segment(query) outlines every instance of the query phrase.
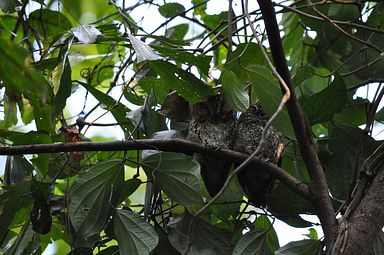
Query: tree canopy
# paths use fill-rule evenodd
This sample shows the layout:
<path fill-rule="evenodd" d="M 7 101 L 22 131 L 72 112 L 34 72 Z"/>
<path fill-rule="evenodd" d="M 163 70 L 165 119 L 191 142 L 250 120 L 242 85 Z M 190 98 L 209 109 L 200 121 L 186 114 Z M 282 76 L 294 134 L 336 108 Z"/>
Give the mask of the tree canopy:
<path fill-rule="evenodd" d="M 384 114 L 380 104 L 384 94 L 384 4 L 380 1 L 351 0 L 313 1 L 230 0 L 218 2 L 223 6 L 209 7 L 214 0 L 169 1 L 61 0 L 1 0 L 0 5 L 0 123 L 1 155 L 7 155 L 0 181 L 0 249 L 3 254 L 42 254 L 49 244 L 55 243 L 58 254 L 312 254 L 382 254 L 384 249 L 384 150 L 379 136 L 373 135 L 381 132 Z M 187 139 L 192 108 L 218 94 L 228 108 L 238 116 L 255 104 L 260 104 L 268 117 L 257 149 L 251 155 L 218 145 L 196 143 Z M 261 206 L 251 203 L 236 176 L 245 167 L 267 172 L 276 178 Z M 223 187 L 212 197 L 201 179 L 201 164 L 196 155 L 215 160 L 230 162 L 231 168 Z M 306 228 L 317 224 L 304 219 L 302 215 L 317 215 L 325 236 L 319 236 L 314 229 L 304 238 L 280 247 L 273 221 L 279 220 L 296 228 Z M 268 140 L 272 127 L 280 132 L 285 146 L 281 165 L 261 157 L 259 153 Z M 111 141 L 109 132 L 120 132 L 124 139 Z M 99 135 L 89 135 L 93 130 Z"/>

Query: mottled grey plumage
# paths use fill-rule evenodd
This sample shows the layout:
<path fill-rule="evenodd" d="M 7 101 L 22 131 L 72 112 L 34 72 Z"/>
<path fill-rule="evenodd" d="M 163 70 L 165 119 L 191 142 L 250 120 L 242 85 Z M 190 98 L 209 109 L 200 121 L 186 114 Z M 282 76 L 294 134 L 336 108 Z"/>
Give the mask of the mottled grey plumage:
<path fill-rule="evenodd" d="M 235 113 L 224 103 L 223 98 L 219 95 L 208 97 L 206 102 L 199 103 L 191 106 L 192 119 L 190 123 L 187 139 L 194 142 L 201 143 L 212 148 L 218 148 L 228 149 L 232 148 L 233 142 L 234 129 L 236 124 L 236 120 Z M 201 174 L 206 187 L 210 195 L 212 196 L 216 195 L 223 185 L 227 177 L 232 162 L 226 161 L 221 158 L 214 157 L 201 154 L 195 154 L 196 159 L 199 161 L 201 168 Z"/>
<path fill-rule="evenodd" d="M 260 141 L 264 127 L 268 119 L 268 118 L 263 111 L 261 105 L 258 103 L 253 105 L 245 112 L 241 114 L 236 131 L 235 137 L 235 141 L 233 149 L 240 152 L 251 154 L 255 151 Z M 246 167 L 238 173 L 238 179 L 240 184 L 252 203 L 257 206 L 264 205 L 265 203 L 265 195 L 271 188 L 274 180 L 274 176 L 271 173 L 250 167 Z M 282 134 L 272 127 L 269 130 L 269 134 L 258 156 L 277 165 L 279 158 L 278 151 L 280 144 L 282 144 Z"/>

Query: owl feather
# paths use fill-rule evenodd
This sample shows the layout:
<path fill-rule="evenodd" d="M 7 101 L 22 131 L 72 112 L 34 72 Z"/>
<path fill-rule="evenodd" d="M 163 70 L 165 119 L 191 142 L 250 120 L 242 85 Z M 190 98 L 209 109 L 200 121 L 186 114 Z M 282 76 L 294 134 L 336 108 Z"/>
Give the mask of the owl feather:
<path fill-rule="evenodd" d="M 214 149 L 231 149 L 233 145 L 233 141 L 234 129 L 236 125 L 236 120 L 235 113 L 225 104 L 221 95 L 208 97 L 207 101 L 193 105 L 191 107 L 192 118 L 189 127 L 187 139 L 194 142 L 199 143 Z M 209 155 L 205 155 L 197 152 L 194 157 L 199 161 L 201 169 L 201 175 L 208 192 L 212 196 L 216 195 L 223 185 L 228 175 L 232 162 L 224 160 L 220 158 Z"/>
<path fill-rule="evenodd" d="M 268 120 L 268 118 L 263 111 L 261 104 L 258 103 L 254 105 L 251 105 L 249 109 L 240 115 L 235 135 L 235 140 L 233 150 L 241 152 L 251 154 L 256 150 L 260 142 L 264 128 Z M 246 167 L 239 172 L 237 176 L 240 184 L 252 203 L 257 206 L 265 206 L 265 196 L 272 186 L 275 178 L 272 173 L 251 167 Z M 268 131 L 269 132 L 265 142 L 257 156 L 271 163 L 277 164 L 279 160 L 279 151 L 283 141 L 281 133 L 272 127 L 270 127 Z"/>

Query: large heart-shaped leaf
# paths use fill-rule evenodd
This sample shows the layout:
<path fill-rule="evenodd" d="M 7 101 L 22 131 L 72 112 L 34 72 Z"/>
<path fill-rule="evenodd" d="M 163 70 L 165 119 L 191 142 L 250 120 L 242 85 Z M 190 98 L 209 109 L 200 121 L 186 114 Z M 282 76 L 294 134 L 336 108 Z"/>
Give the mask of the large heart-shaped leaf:
<path fill-rule="evenodd" d="M 124 163 L 120 160 L 108 160 L 91 167 L 84 173 L 78 176 L 69 191 L 69 202 L 68 211 L 71 222 L 77 234 L 77 237 L 85 238 L 99 233 L 104 226 L 109 216 L 110 202 L 109 200 L 111 196 L 112 186 L 121 186 L 124 179 Z"/>
<path fill-rule="evenodd" d="M 194 218 L 188 213 L 186 213 L 181 217 L 175 219 L 169 226 L 169 241 L 176 250 L 182 254 L 194 255 L 207 254 L 218 254 L 222 255 L 231 254 L 232 250 L 230 237 L 230 233 L 219 229 L 200 219 Z M 186 252 L 188 248 L 188 254 Z"/>
<path fill-rule="evenodd" d="M 201 204 L 203 199 L 200 193 L 200 185 L 199 181 L 200 169 L 198 162 L 191 157 L 180 153 L 162 152 L 160 153 L 152 154 L 143 159 L 142 165 L 149 179 L 165 192 L 173 201 L 185 206 L 191 206 Z"/>
<path fill-rule="evenodd" d="M 113 222 L 114 229 L 114 233 L 118 242 L 119 246 L 119 250 L 120 254 L 129 254 L 136 255 L 148 254 L 157 246 L 159 239 L 158 235 L 152 226 L 135 213 L 130 211 L 124 210 L 117 210 L 114 215 Z"/>

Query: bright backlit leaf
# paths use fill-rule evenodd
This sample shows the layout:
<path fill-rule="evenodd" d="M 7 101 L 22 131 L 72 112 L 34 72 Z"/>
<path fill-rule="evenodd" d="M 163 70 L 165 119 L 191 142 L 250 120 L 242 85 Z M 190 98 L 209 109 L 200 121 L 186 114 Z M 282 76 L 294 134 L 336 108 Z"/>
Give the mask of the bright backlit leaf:
<path fill-rule="evenodd" d="M 94 25 L 80 25 L 79 27 L 72 29 L 72 31 L 76 38 L 81 42 L 85 44 L 90 44 L 96 42 L 97 37 L 102 34 Z"/>
<path fill-rule="evenodd" d="M 159 55 L 148 45 L 131 34 L 128 34 L 128 36 L 135 51 L 137 56 L 137 62 L 139 63 L 143 61 L 154 60 L 158 60 L 163 58 Z"/>

